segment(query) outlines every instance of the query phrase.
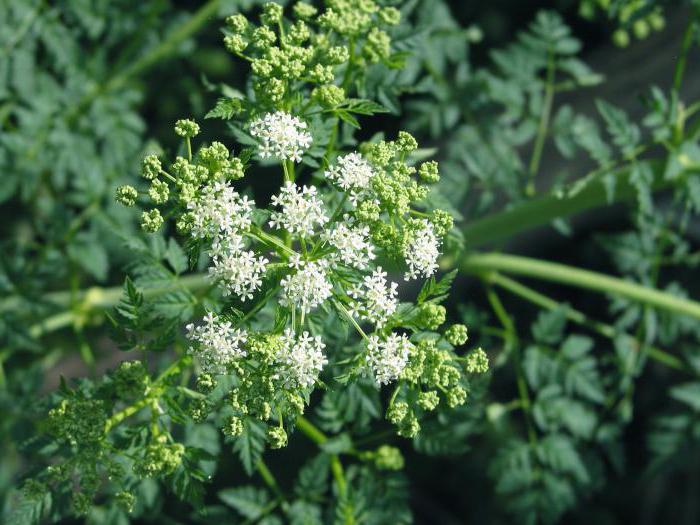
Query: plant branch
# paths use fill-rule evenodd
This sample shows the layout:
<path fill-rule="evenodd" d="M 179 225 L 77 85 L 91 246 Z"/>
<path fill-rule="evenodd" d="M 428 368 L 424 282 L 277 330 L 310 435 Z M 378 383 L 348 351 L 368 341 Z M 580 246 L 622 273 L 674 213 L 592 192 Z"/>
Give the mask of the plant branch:
<path fill-rule="evenodd" d="M 615 277 L 566 265 L 525 257 L 496 253 L 469 254 L 460 261 L 460 268 L 467 273 L 481 275 L 494 271 L 516 274 L 537 279 L 550 281 L 618 296 L 657 308 L 700 319 L 700 303 Z"/>
<path fill-rule="evenodd" d="M 484 279 L 546 310 L 555 310 L 563 306 L 559 302 L 541 293 L 497 272 L 491 272 L 483 275 Z M 592 319 L 576 309 L 566 305 L 563 311 L 568 320 L 585 327 L 602 336 L 611 339 L 624 333 L 617 330 L 614 326 Z M 645 349 L 651 358 L 672 368 L 684 371 L 689 371 L 682 361 L 666 351 L 654 346 L 645 344 L 634 337 L 630 336 L 637 347 Z"/>

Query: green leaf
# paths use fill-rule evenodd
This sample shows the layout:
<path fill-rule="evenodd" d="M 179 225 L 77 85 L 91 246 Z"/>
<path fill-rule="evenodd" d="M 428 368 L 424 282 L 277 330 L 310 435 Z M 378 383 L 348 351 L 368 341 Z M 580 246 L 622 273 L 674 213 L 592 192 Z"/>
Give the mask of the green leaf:
<path fill-rule="evenodd" d="M 693 382 L 689 383 L 684 383 L 673 387 L 670 391 L 670 396 L 674 399 L 687 405 L 697 412 L 700 412 L 700 382 Z"/>
<path fill-rule="evenodd" d="M 218 496 L 222 502 L 238 511 L 241 515 L 250 520 L 256 520 L 260 518 L 265 514 L 267 505 L 271 502 L 271 498 L 267 490 L 250 486 L 240 486 L 242 487 L 229 488 L 219 491 Z"/>
<path fill-rule="evenodd" d="M 164 255 L 166 260 L 176 274 L 179 275 L 187 269 L 188 265 L 188 258 L 184 251 L 176 241 L 171 237 L 168 242 L 168 245 Z"/>
<path fill-rule="evenodd" d="M 562 306 L 554 310 L 543 311 L 538 315 L 537 319 L 531 328 L 533 337 L 537 342 L 548 345 L 553 345 L 558 343 L 562 340 L 567 321 L 566 316 L 566 306 Z"/>
<path fill-rule="evenodd" d="M 439 302 L 445 299 L 451 288 L 453 282 L 457 274 L 457 268 L 447 273 L 438 281 L 436 281 L 433 275 L 426 281 L 420 291 L 416 300 L 419 305 L 431 299 L 435 302 Z"/>
<path fill-rule="evenodd" d="M 265 447 L 266 437 L 265 425 L 256 419 L 246 417 L 243 421 L 244 429 L 242 434 L 234 440 L 233 450 L 238 454 L 241 461 L 247 474 L 252 475 L 256 468 L 258 461 L 261 457 Z"/>
<path fill-rule="evenodd" d="M 294 487 L 295 494 L 299 497 L 311 501 L 320 501 L 328 489 L 328 480 L 330 473 L 330 460 L 328 454 L 319 454 L 305 463 L 299 471 L 297 477 Z"/>
<path fill-rule="evenodd" d="M 205 116 L 204 119 L 219 118 L 226 120 L 230 120 L 241 111 L 241 104 L 240 99 L 234 98 L 228 98 L 222 97 L 217 100 L 215 107 L 208 112 Z"/>
<path fill-rule="evenodd" d="M 626 157 L 631 157 L 641 138 L 641 134 L 638 126 L 631 122 L 626 112 L 600 99 L 596 99 L 596 106 L 599 112 L 606 122 L 608 132 L 612 137 L 615 144 Z"/>

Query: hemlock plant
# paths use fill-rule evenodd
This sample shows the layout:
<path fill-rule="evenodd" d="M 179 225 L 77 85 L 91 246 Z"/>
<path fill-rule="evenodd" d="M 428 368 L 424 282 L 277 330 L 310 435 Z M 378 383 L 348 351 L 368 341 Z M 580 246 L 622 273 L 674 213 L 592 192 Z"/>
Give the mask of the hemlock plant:
<path fill-rule="evenodd" d="M 12 449 L 10 468 L 22 474 L 17 490 L 7 490 L 3 519 L 9 523 L 40 523 L 77 517 L 91 524 L 178 520 L 195 523 L 411 523 L 410 482 L 402 472 L 414 454 L 459 456 L 465 478 L 482 481 L 462 487 L 481 507 L 470 516 L 534 523 L 559 522 L 623 475 L 626 456 L 621 441 L 643 403 L 634 394 L 649 385 L 669 391 L 669 403 L 643 422 L 650 458 L 646 473 L 671 477 L 690 468 L 684 462 L 698 446 L 700 304 L 688 298 L 689 279 L 673 274 L 675 267 L 697 267 L 690 226 L 700 207 L 698 102 L 684 103 L 680 89 L 698 33 L 699 4 L 691 2 L 670 89 L 645 90 L 646 115 L 639 125 L 618 107 L 597 99 L 598 119 L 560 102 L 560 94 L 585 89 L 604 80 L 578 57 L 582 46 L 556 12 L 542 12 L 504 48 L 491 50 L 487 67 L 472 67 L 468 52 L 482 37 L 479 27 L 460 28 L 442 1 L 331 0 L 287 3 L 210 0 L 142 58 L 86 92 L 55 120 L 37 107 L 16 109 L 14 94 L 1 109 L 0 161 L 5 168 L 20 158 L 37 122 L 48 122 L 35 140 L 48 142 L 40 163 L 21 163 L 4 193 L 31 185 L 37 210 L 51 203 L 35 227 L 61 215 L 60 188 L 76 213 L 61 232 L 16 247 L 0 268 L 0 288 L 9 295 L 0 302 L 0 404 L 7 413 L 0 436 Z M 110 154 L 99 156 L 99 187 L 82 180 L 89 172 L 64 161 L 57 130 L 64 128 L 73 150 L 86 146 L 94 119 L 82 119 L 83 111 L 99 112 L 112 93 L 175 50 L 215 12 L 227 12 L 219 45 L 241 80 L 236 88 L 202 81 L 219 98 L 210 110 L 177 119 L 164 149 L 131 133 L 120 158 L 117 138 L 101 129 L 94 141 L 109 144 Z M 477 251 L 549 223 L 559 243 L 572 233 L 567 218 L 580 210 L 625 201 L 631 214 L 625 231 L 596 236 L 583 248 L 605 253 L 619 277 L 531 257 Z M 35 24 L 59 34 L 80 18 L 76 41 L 102 33 L 101 17 L 118 19 L 118 13 L 70 2 L 64 21 L 52 7 L 0 7 L 21 22 L 5 49 L 19 48 L 11 69 L 42 59 L 41 47 L 20 42 Z M 616 22 L 611 38 L 620 46 L 664 28 L 663 6 L 654 2 L 582 0 L 578 9 L 586 19 L 602 14 Z M 74 350 L 94 368 L 93 346 L 104 345 L 106 330 L 124 355 L 101 376 L 61 382 L 57 391 L 42 397 L 35 377 Z M 586 289 L 610 297 L 603 321 L 521 282 L 516 276 Z M 107 279 L 111 253 L 121 253 L 127 275 L 122 287 L 80 289 L 81 284 Z M 542 170 L 548 156 L 558 155 L 571 165 L 593 166 L 587 174 L 565 170 L 548 180 Z M 451 295 L 458 269 L 482 285 L 484 294 Z M 41 354 L 54 331 L 71 328 L 69 348 Z M 140 128 L 131 96 L 123 95 L 125 130 Z M 53 162 L 57 173 L 81 173 L 62 186 L 43 174 Z M 58 68 L 81 79 L 105 67 L 73 68 L 67 61 Z M 100 227 L 119 237 L 126 249 L 100 245 Z M 111 46 L 125 47 L 122 30 L 106 31 Z M 511 294 L 537 310 L 520 310 L 500 293 Z M 237 483 L 210 494 L 225 473 Z M 63 275 L 69 275 L 70 290 L 51 291 Z M 100 211 L 108 186 L 113 195 L 106 214 Z M 431 139 L 430 148 L 420 148 L 416 137 Z M 128 170 L 140 158 L 140 178 Z M 143 24 L 152 27 L 155 5 Z"/>

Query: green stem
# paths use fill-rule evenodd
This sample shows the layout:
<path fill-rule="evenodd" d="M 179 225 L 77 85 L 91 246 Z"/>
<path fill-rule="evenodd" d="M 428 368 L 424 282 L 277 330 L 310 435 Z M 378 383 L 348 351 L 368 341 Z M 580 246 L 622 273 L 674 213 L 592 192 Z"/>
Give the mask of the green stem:
<path fill-rule="evenodd" d="M 299 415 L 296 420 L 296 427 L 312 441 L 318 445 L 324 444 L 329 438 L 309 421 L 306 417 Z M 331 468 L 340 497 L 344 497 L 347 493 L 347 485 L 342 464 L 337 454 L 330 454 Z"/>
<path fill-rule="evenodd" d="M 700 7 L 696 6 L 693 8 L 686 27 L 681 44 L 681 48 L 679 53 L 674 72 L 672 92 L 676 95 L 678 95 L 683 79 L 685 73 L 688 53 L 694 37 L 698 15 L 700 14 Z"/>
<path fill-rule="evenodd" d="M 495 272 L 491 272 L 483 275 L 487 281 L 504 289 L 546 310 L 555 310 L 562 307 L 561 303 L 504 275 Z M 613 326 L 590 318 L 583 313 L 567 305 L 564 310 L 564 314 L 569 321 L 586 327 L 598 334 L 612 340 L 622 333 Z M 645 348 L 651 358 L 672 368 L 683 371 L 690 371 L 680 359 L 661 349 L 650 345 L 646 345 L 637 339 L 631 338 L 638 348 Z"/>
<path fill-rule="evenodd" d="M 473 248 L 508 239 L 529 229 L 548 224 L 555 219 L 569 217 L 584 211 L 609 204 L 608 194 L 601 179 L 594 181 L 573 195 L 563 196 L 551 194 L 522 202 L 502 211 L 497 212 L 469 223 L 462 230 L 467 246 Z M 618 202 L 632 200 L 637 197 L 637 191 L 630 182 L 631 167 L 627 166 L 614 172 L 617 183 L 613 201 Z M 663 178 L 664 162 L 658 160 L 646 161 L 654 173 L 652 189 L 656 191 L 667 188 L 672 182 Z"/>
<path fill-rule="evenodd" d="M 529 178 L 526 190 L 526 195 L 531 196 L 535 196 L 535 179 L 538 172 L 550 121 L 554 95 L 554 84 L 555 66 L 553 52 L 548 53 L 544 100 L 536 137 L 529 166 Z"/>
<path fill-rule="evenodd" d="M 526 423 L 529 441 L 534 446 L 537 442 L 537 436 L 532 415 L 532 405 L 524 374 L 518 340 L 517 331 L 514 323 L 508 314 L 495 290 L 489 285 L 486 290 L 488 299 L 497 317 L 508 335 L 506 342 L 508 348 L 512 354 L 516 377 L 516 382 Z M 484 282 L 489 283 L 485 278 Z"/>
<path fill-rule="evenodd" d="M 559 283 L 622 297 L 654 307 L 700 319 L 700 303 L 625 280 L 600 273 L 560 264 L 525 257 L 495 253 L 469 254 L 460 261 L 460 268 L 467 273 L 482 274 L 494 271 L 500 271 Z"/>
<path fill-rule="evenodd" d="M 285 501 L 286 497 L 280 488 L 273 473 L 269 469 L 261 457 L 257 464 L 257 468 L 258 472 L 264 481 L 276 495 L 280 500 Z"/>

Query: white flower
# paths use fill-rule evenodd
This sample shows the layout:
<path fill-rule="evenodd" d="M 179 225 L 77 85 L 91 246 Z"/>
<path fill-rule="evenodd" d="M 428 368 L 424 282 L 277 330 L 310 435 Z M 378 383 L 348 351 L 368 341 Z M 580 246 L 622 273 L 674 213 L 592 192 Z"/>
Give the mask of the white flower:
<path fill-rule="evenodd" d="M 361 154 L 357 153 L 351 153 L 338 158 L 336 166 L 331 167 L 323 174 L 330 180 L 343 190 L 358 189 L 366 189 L 375 174 L 369 162 L 363 158 Z"/>
<path fill-rule="evenodd" d="M 206 186 L 197 198 L 187 204 L 192 214 L 193 222 L 191 233 L 194 237 L 203 238 L 216 238 L 229 235 L 248 228 L 251 224 L 254 202 L 245 197 L 241 197 L 233 188 L 225 183 L 218 182 L 210 186 Z"/>
<path fill-rule="evenodd" d="M 300 162 L 303 152 L 310 147 L 312 138 L 307 130 L 307 124 L 296 117 L 281 111 L 273 113 L 268 113 L 250 123 L 250 134 L 261 141 L 259 152 L 261 158 L 275 157 L 280 159 Z"/>
<path fill-rule="evenodd" d="M 374 249 L 369 239 L 370 231 L 368 226 L 359 226 L 347 225 L 350 221 L 349 217 L 346 215 L 331 232 L 325 235 L 325 239 L 338 250 L 338 257 L 343 264 L 354 267 L 358 269 L 365 269 L 370 261 L 375 258 Z"/>
<path fill-rule="evenodd" d="M 269 261 L 265 258 L 258 256 L 251 250 L 243 250 L 243 240 L 241 236 L 235 234 L 227 238 L 227 244 L 215 244 L 212 248 L 213 254 L 213 266 L 209 267 L 209 276 L 220 282 L 224 289 L 224 295 L 234 294 L 243 301 L 253 298 L 254 292 L 262 286 L 262 277 L 266 270 L 266 266 Z M 227 246 L 222 250 L 221 246 Z"/>
<path fill-rule="evenodd" d="M 348 293 L 353 299 L 350 305 L 350 313 L 354 316 L 368 320 L 380 327 L 384 325 L 388 319 L 395 311 L 397 307 L 397 283 L 391 282 L 388 287 L 386 278 L 387 273 L 382 271 L 382 267 L 378 267 L 370 276 L 365 276 L 363 281 L 349 290 Z"/>
<path fill-rule="evenodd" d="M 404 249 L 404 257 L 409 269 L 404 276 L 404 280 L 414 279 L 419 276 L 428 277 L 434 274 L 438 268 L 437 260 L 440 254 L 440 241 L 435 234 L 432 224 L 423 218 L 422 223 L 422 227 L 413 232 L 411 240 Z"/>
<path fill-rule="evenodd" d="M 232 327 L 230 322 L 221 320 L 210 311 L 202 320 L 204 324 L 197 326 L 191 324 L 187 325 L 187 338 L 197 344 L 190 347 L 189 352 L 197 357 L 203 369 L 208 372 L 221 374 L 226 373 L 227 367 L 237 359 L 245 356 L 247 352 L 240 346 L 248 340 L 245 332 Z"/>
<path fill-rule="evenodd" d="M 333 287 L 328 278 L 328 262 L 322 259 L 317 261 L 309 261 L 302 264 L 298 260 L 291 262 L 290 267 L 299 269 L 297 271 L 283 278 L 280 282 L 283 292 L 280 302 L 284 307 L 296 308 L 307 314 L 331 296 Z"/>
<path fill-rule="evenodd" d="M 287 329 L 283 337 L 284 343 L 278 351 L 276 358 L 282 366 L 281 376 L 287 386 L 304 388 L 314 385 L 324 365 L 328 362 L 323 352 L 325 346 L 320 336 L 311 337 L 306 330 L 297 338 L 291 330 Z"/>
<path fill-rule="evenodd" d="M 290 234 L 298 234 L 302 236 L 313 236 L 315 226 L 321 227 L 328 222 L 323 203 L 317 195 L 317 188 L 313 186 L 304 186 L 300 189 L 295 183 L 287 182 L 278 195 L 272 197 L 272 205 L 280 207 L 282 211 L 275 211 L 271 213 L 270 227 L 287 230 Z"/>
<path fill-rule="evenodd" d="M 373 373 L 376 383 L 380 385 L 389 383 L 397 379 L 407 364 L 410 353 L 413 346 L 405 335 L 398 335 L 393 333 L 384 340 L 381 340 L 375 335 L 369 337 L 367 348 L 367 361 Z"/>

